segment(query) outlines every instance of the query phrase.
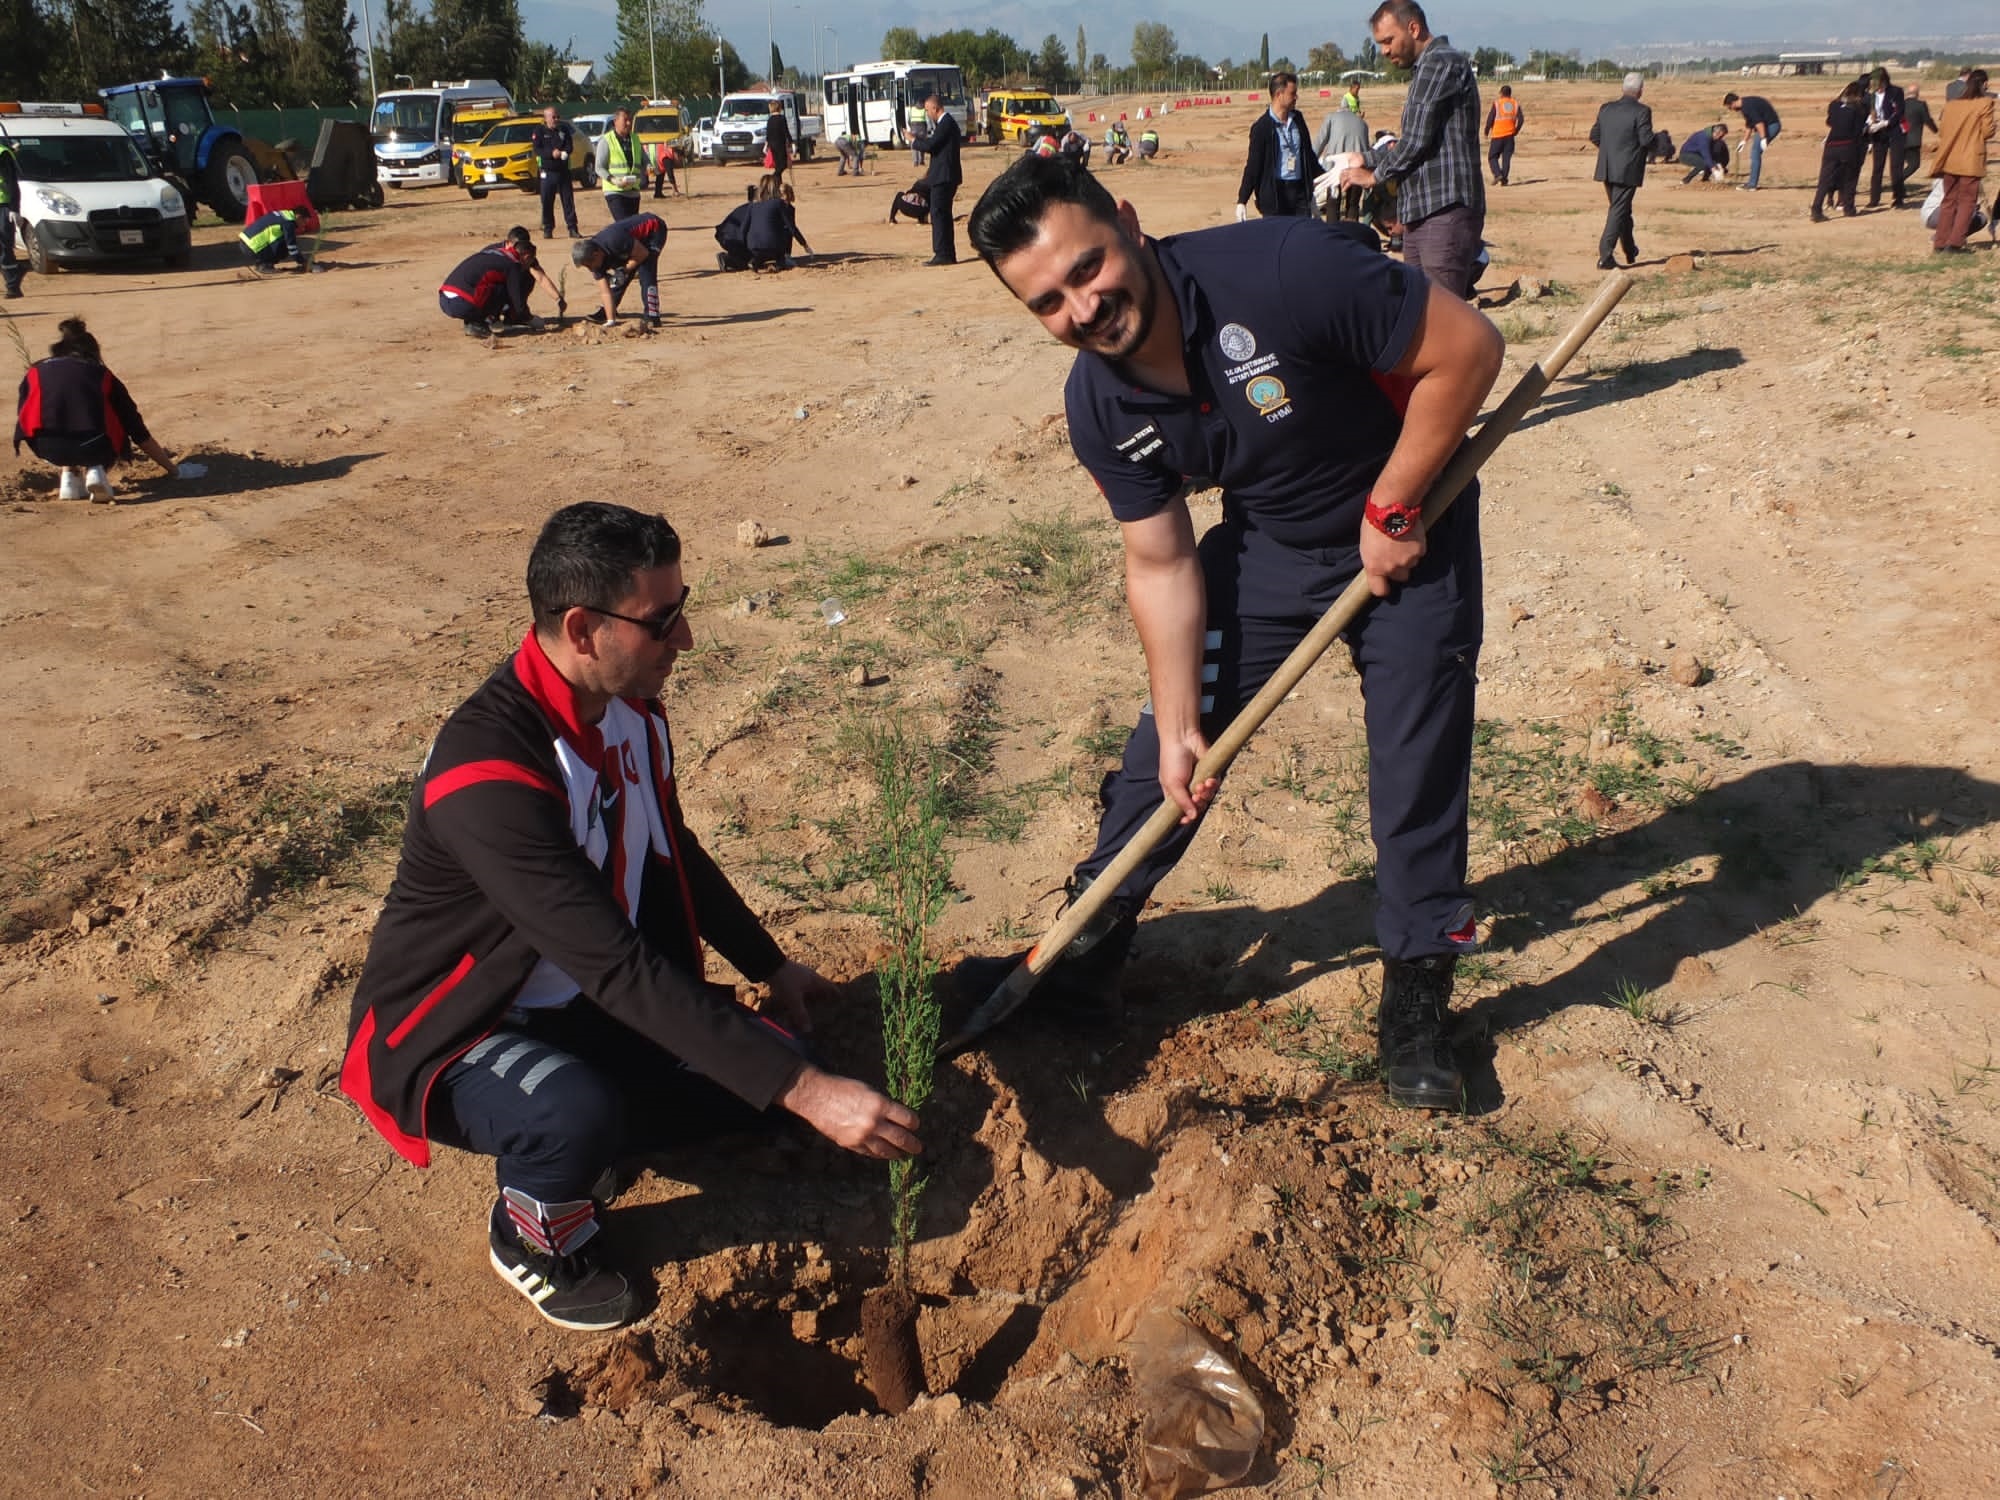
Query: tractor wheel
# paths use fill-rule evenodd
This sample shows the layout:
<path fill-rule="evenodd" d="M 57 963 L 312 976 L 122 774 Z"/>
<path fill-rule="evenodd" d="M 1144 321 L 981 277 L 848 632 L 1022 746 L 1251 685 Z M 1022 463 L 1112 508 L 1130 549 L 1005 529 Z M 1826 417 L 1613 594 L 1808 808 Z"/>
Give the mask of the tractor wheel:
<path fill-rule="evenodd" d="M 227 222 L 241 224 L 248 213 L 250 190 L 259 180 L 257 169 L 240 141 L 221 143 L 211 157 L 203 178 L 203 196 L 213 210 Z"/>

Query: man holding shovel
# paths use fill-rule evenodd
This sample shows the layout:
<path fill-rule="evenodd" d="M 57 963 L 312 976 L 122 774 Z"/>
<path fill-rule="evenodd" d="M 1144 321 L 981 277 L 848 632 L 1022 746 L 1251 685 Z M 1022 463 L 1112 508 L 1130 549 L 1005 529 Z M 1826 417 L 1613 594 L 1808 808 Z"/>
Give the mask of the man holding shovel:
<path fill-rule="evenodd" d="M 1452 292 L 1310 220 L 1269 219 L 1154 240 L 1142 236 L 1135 211 L 1070 163 L 1023 158 L 995 180 L 973 212 L 968 232 L 982 259 L 1057 339 L 1079 351 L 1065 393 L 1072 445 L 1122 525 L 1130 606 L 1146 653 L 1152 698 L 1103 790 L 1098 845 L 1077 868 L 1071 890 L 1090 884 L 1167 797 L 1181 809 L 1180 825 L 1144 858 L 1041 979 L 1041 993 L 1068 1010 L 1109 1009 L 1145 898 L 1184 853 L 1219 782 L 1190 783 L 1195 762 L 1357 574 L 1365 574 L 1375 603 L 1344 634 L 1364 688 L 1383 983 L 1378 1036 L 1384 1082 L 1393 1101 L 1412 1107 L 1458 1108 L 1463 1086 L 1446 1038 L 1455 957 L 1475 946 L 1475 925 L 1465 875 L 1475 665 L 1483 628 L 1476 487 L 1426 532 L 1421 502 L 1477 414 L 1500 368 L 1503 344 L 1495 327 Z M 1197 542 L 1185 498 L 1192 482 L 1223 488 L 1224 519 Z"/>

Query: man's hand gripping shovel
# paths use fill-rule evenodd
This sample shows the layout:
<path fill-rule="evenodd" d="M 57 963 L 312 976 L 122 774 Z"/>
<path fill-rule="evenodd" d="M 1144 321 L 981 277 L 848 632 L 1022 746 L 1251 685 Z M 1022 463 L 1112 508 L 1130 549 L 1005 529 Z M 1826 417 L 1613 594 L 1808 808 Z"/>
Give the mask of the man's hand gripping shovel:
<path fill-rule="evenodd" d="M 1138 863 L 1178 824 L 1182 812 L 1172 801 L 1166 801 L 954 1035 L 940 1045 L 939 1057 L 955 1056 L 1014 1013 L 1025 1002 L 1049 967 L 1080 933 Z M 1460 448 L 1429 490 L 1423 509 L 1426 529 L 1435 523 L 1545 392 L 1634 283 L 1618 272 L 1608 277 L 1569 331 L 1523 375 L 1502 403 Z M 1369 602 L 1367 577 L 1360 574 L 1199 760 L 1190 778 L 1190 785 L 1221 775 L 1255 732 Z"/>

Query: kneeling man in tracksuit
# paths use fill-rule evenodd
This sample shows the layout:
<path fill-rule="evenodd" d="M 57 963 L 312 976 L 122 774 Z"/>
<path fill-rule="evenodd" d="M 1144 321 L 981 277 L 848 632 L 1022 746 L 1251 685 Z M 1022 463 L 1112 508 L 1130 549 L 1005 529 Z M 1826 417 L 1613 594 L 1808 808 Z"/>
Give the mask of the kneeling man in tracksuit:
<path fill-rule="evenodd" d="M 624 1277 L 601 1262 L 603 1178 L 624 1156 L 753 1121 L 775 1105 L 857 1154 L 893 1161 L 920 1151 L 915 1114 L 861 1082 L 829 1073 L 804 1059 L 793 1032 L 807 1026 L 806 1004 L 835 994 L 827 980 L 785 956 L 684 822 L 661 690 L 680 652 L 692 646 L 679 538 L 663 517 L 587 502 L 557 511 L 534 544 L 526 576 L 534 623 L 519 648 L 443 725 L 416 780 L 398 867 L 353 1002 L 341 1087 L 401 1155 L 425 1167 L 435 1140 L 496 1158 L 498 1194 L 488 1220 L 490 1264 L 549 1321 L 577 1330 L 621 1327 L 640 1310 Z M 769 991 L 775 1021 L 738 1003 L 732 990 L 703 980 L 708 945 Z"/>
<path fill-rule="evenodd" d="M 273 271 L 281 263 L 289 263 L 302 272 L 308 269 L 308 261 L 300 255 L 297 242 L 296 211 L 288 209 L 279 209 L 268 212 L 247 224 L 239 236 L 239 244 L 255 271 L 262 273 Z"/>
<path fill-rule="evenodd" d="M 439 308 L 446 316 L 461 320 L 467 335 L 488 336 L 493 322 L 540 328 L 540 320 L 529 313 L 528 301 L 537 279 L 556 297 L 559 318 L 567 309 L 559 290 L 540 263 L 533 240 L 524 226 L 514 226 L 502 242 L 489 246 L 462 261 L 447 277 L 439 290 Z"/>
<path fill-rule="evenodd" d="M 571 246 L 574 265 L 588 271 L 599 284 L 603 300 L 602 321 L 607 327 L 616 324 L 617 310 L 627 287 L 636 276 L 642 291 L 642 314 L 647 327 L 658 327 L 661 318 L 658 288 L 658 260 L 664 249 L 668 226 L 657 214 L 645 212 L 622 218 Z"/>
<path fill-rule="evenodd" d="M 1363 686 L 1383 984 L 1378 1035 L 1384 1084 L 1399 1105 L 1459 1108 L 1463 1084 L 1445 1030 L 1456 958 L 1476 944 L 1466 865 L 1475 665 L 1483 631 L 1477 491 L 1469 489 L 1427 535 L 1420 502 L 1461 441 L 1499 371 L 1504 342 L 1490 321 L 1410 267 L 1372 252 L 1313 219 L 1277 216 L 1154 240 L 1142 235 L 1135 211 L 1074 164 L 1030 158 L 1012 164 L 986 191 L 968 223 L 971 242 L 1008 288 L 1076 357 L 1065 391 L 1071 444 L 1122 525 L 1129 602 L 1147 659 L 1151 695 L 1117 770 L 1104 779 L 1097 847 L 1074 871 L 1077 885 L 1095 879 L 1167 796 L 1182 810 L 1181 824 L 1135 871 L 1041 982 L 1059 1007 L 1111 1011 L 1143 901 L 1185 852 L 1218 783 L 1189 784 L 1197 759 L 1359 572 L 1376 598 L 1345 635 Z M 1185 497 L 1193 481 L 1223 489 L 1223 519 L 1197 542 Z M 961 970 L 961 990 L 991 989 Z M 1348 947 L 1346 937 L 1328 934 L 1329 953 Z"/>

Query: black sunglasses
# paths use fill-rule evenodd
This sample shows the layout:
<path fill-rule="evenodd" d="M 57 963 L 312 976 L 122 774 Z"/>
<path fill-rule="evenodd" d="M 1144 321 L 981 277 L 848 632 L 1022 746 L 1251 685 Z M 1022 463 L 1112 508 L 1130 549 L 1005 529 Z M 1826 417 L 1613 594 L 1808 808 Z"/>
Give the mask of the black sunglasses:
<path fill-rule="evenodd" d="M 665 642 L 683 618 L 691 593 L 691 586 L 684 586 L 680 599 L 663 613 L 647 618 L 632 617 L 599 607 L 586 604 L 571 607 L 584 608 L 601 615 L 638 626 L 656 642 Z"/>

